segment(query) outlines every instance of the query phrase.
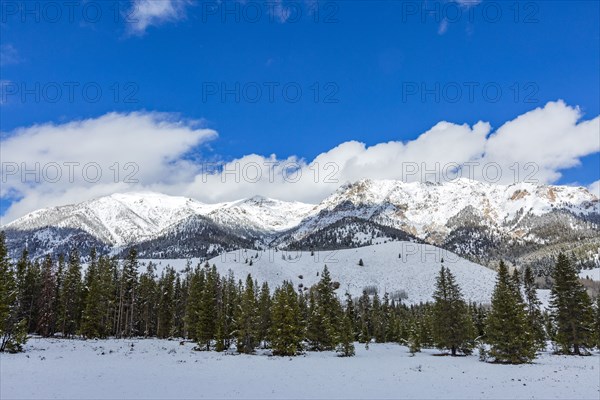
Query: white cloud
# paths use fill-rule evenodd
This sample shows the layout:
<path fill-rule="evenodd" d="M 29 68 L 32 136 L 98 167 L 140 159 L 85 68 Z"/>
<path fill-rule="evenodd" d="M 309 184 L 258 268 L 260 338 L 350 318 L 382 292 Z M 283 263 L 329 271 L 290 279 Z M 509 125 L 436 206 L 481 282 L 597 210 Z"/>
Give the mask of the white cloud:
<path fill-rule="evenodd" d="M 600 198 L 600 180 L 597 180 L 588 186 L 588 190 L 593 194 Z"/>
<path fill-rule="evenodd" d="M 169 22 L 173 22 L 186 18 L 187 7 L 191 4 L 191 0 L 134 0 L 129 10 L 125 12 L 126 23 L 128 23 L 129 33 L 137 35 L 143 35 L 149 26 L 157 26 Z"/>
<path fill-rule="evenodd" d="M 106 174 L 96 185 L 81 179 L 81 167 L 74 182 L 21 182 L 18 175 L 10 175 L 0 192 L 3 199 L 16 198 L 3 219 L 4 223 L 38 208 L 76 202 L 121 191 L 136 190 L 151 190 L 173 195 L 184 195 L 206 202 L 227 201 L 259 194 L 284 200 L 319 202 L 343 183 L 365 178 L 433 181 L 454 178 L 453 170 L 460 167 L 464 176 L 506 184 L 516 180 L 528 177 L 543 183 L 551 183 L 560 178 L 560 171 L 577 165 L 581 157 L 600 152 L 598 137 L 600 117 L 585 121 L 580 110 L 557 101 L 523 114 L 493 131 L 489 123 L 479 122 L 472 126 L 442 121 L 413 140 L 404 142 L 394 141 L 369 146 L 355 141 L 344 142 L 308 161 L 294 156 L 281 160 L 275 155 L 266 156 L 251 154 L 221 165 L 227 172 L 210 170 L 211 165 L 191 161 L 186 156 L 200 145 L 217 137 L 216 132 L 200 128 L 192 122 L 176 121 L 172 115 L 152 113 L 108 114 L 98 118 L 58 125 L 47 124 L 19 129 L 2 142 L 0 154 L 3 162 L 44 163 L 74 161 L 81 163 L 98 162 Z M 132 162 L 139 166 L 135 183 L 123 182 L 125 162 Z M 119 161 L 122 172 L 116 183 L 109 167 Z M 498 169 L 502 176 L 495 177 Z M 494 166 L 490 171 L 483 167 Z"/>
<path fill-rule="evenodd" d="M 82 201 L 92 197 L 149 185 L 169 185 L 192 180 L 197 170 L 193 163 L 185 160 L 185 155 L 199 145 L 216 137 L 216 132 L 201 128 L 196 121 L 180 122 L 173 115 L 157 113 L 132 113 L 128 114 L 110 113 L 98 118 L 82 120 L 59 125 L 45 124 L 18 129 L 10 133 L 3 133 L 0 149 L 0 158 L 2 162 L 2 185 L 0 189 L 0 197 L 4 199 L 23 198 L 12 205 L 6 216 L 8 218 L 42 207 Z M 102 175 L 97 177 L 97 170 Z"/>

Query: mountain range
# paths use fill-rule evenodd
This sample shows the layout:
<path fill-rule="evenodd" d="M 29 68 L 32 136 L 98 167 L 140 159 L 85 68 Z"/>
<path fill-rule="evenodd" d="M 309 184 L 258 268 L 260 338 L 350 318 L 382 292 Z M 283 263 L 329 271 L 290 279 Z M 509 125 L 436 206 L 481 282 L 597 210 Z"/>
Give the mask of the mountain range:
<path fill-rule="evenodd" d="M 501 258 L 513 264 L 530 265 L 542 272 L 551 264 L 558 251 L 567 251 L 586 266 L 597 266 L 600 262 L 598 255 L 600 244 L 600 203 L 598 198 L 583 187 L 543 185 L 528 183 L 499 185 L 464 179 L 444 183 L 418 182 L 409 183 L 391 180 L 363 180 L 343 185 L 318 204 L 282 201 L 258 196 L 231 202 L 206 204 L 190 198 L 170 196 L 151 192 L 120 193 L 75 204 L 37 210 L 3 226 L 12 256 L 16 258 L 25 246 L 36 257 L 51 251 L 66 251 L 75 245 L 84 256 L 93 246 L 101 251 L 121 255 L 133 246 L 137 248 L 142 258 L 162 258 L 213 257 L 218 254 L 238 248 L 316 250 L 328 250 L 366 246 L 378 238 L 425 243 L 447 249 L 480 264 L 493 265 Z"/>

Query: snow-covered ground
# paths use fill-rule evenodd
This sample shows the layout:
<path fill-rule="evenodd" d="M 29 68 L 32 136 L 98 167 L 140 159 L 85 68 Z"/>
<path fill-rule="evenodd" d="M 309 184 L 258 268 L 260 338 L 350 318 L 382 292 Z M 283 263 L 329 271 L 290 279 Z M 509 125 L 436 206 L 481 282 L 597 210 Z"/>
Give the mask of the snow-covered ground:
<path fill-rule="evenodd" d="M 89 341 L 49 339 L 31 339 L 22 354 L 2 354 L 0 360 L 0 399 L 41 399 L 62 398 L 93 399 L 236 398 L 335 398 L 339 399 L 432 398 L 461 399 L 465 398 L 544 399 L 598 399 L 600 395 L 600 357 L 597 353 L 589 357 L 574 357 L 543 354 L 533 364 L 516 366 L 488 364 L 478 361 L 478 356 L 460 357 L 436 357 L 437 350 L 425 350 L 412 358 L 406 347 L 392 344 L 372 344 L 368 350 L 357 344 L 357 356 L 350 358 L 338 358 L 333 352 L 311 353 L 293 358 L 272 357 L 265 355 L 229 355 L 213 352 L 192 351 L 193 344 L 154 339 Z"/>
<path fill-rule="evenodd" d="M 594 268 L 587 270 L 583 270 L 579 273 L 579 277 L 583 279 L 590 279 L 596 281 L 600 281 L 600 268 Z"/>
<path fill-rule="evenodd" d="M 327 265 L 333 281 L 340 281 L 339 295 L 343 295 L 347 291 L 354 296 L 361 296 L 364 287 L 376 286 L 381 296 L 386 291 L 390 293 L 404 291 L 408 296 L 406 303 L 417 303 L 431 300 L 442 260 L 455 276 L 462 289 L 465 299 L 489 304 L 495 283 L 496 273 L 487 268 L 464 259 L 451 252 L 433 246 L 397 241 L 358 248 L 332 251 L 310 252 L 286 252 L 270 250 L 261 251 L 251 250 L 239 250 L 223 254 L 210 260 L 211 265 L 215 265 L 221 274 L 227 274 L 231 269 L 237 278 L 244 280 L 249 272 L 260 282 L 268 282 L 272 289 L 280 285 L 285 280 L 291 281 L 296 287 L 301 284 L 307 288 L 317 283 L 321 277 L 317 275 Z M 188 260 L 153 260 L 162 269 L 169 265 L 178 270 L 184 269 Z M 357 265 L 362 258 L 364 266 Z M 199 260 L 191 260 L 194 266 Z"/>

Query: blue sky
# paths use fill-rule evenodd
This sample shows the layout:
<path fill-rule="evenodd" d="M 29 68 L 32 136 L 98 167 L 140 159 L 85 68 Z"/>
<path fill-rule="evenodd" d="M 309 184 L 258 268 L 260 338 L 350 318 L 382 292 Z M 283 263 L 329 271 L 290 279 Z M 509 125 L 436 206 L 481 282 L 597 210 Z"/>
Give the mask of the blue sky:
<path fill-rule="evenodd" d="M 60 16 L 40 2 L 3 1 L 0 30 L 2 47 L 0 125 L 5 140 L 18 128 L 47 123 L 63 124 L 75 120 L 98 118 L 110 112 L 173 112 L 183 121 L 198 120 L 203 127 L 218 132 L 218 138 L 194 147 L 181 156 L 186 159 L 235 159 L 254 153 L 266 156 L 275 153 L 279 159 L 296 156 L 308 160 L 353 139 L 370 146 L 389 141 L 411 141 L 441 121 L 473 125 L 479 121 L 489 122 L 493 130 L 522 114 L 561 98 L 570 107 L 579 107 L 582 120 L 590 120 L 600 115 L 600 3 L 596 1 L 470 2 L 350 1 L 292 2 L 159 2 L 166 6 L 151 10 L 143 1 L 138 4 L 105 2 L 82 2 L 71 8 L 59 1 Z M 600 159 L 597 152 L 588 149 L 579 166 L 564 168 L 556 182 L 591 184 L 599 179 Z M 86 101 L 82 87 L 87 85 L 93 98 L 98 87 L 103 91 L 96 101 Z M 240 86 L 239 102 L 232 93 L 221 97 L 223 87 L 233 89 Z M 67 85 L 75 85 L 73 102 L 69 98 Z M 3 196 L 3 212 L 14 202 Z M 297 102 L 292 102 L 297 87 L 303 91 Z M 132 9 L 137 22 L 124 21 Z M 32 93 L 23 94 L 25 88 L 40 94 L 39 102 Z M 269 85 L 274 86 L 273 99 L 269 99 Z M 249 21 L 259 9 L 258 22 Z M 58 96 L 53 85 L 62 87 Z"/>

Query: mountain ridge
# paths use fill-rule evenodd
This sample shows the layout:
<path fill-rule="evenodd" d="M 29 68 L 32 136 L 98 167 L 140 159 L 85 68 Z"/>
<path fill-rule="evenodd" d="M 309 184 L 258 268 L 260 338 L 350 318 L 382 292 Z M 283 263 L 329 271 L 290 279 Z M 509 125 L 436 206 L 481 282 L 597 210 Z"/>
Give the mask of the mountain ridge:
<path fill-rule="evenodd" d="M 21 243 L 37 234 L 39 250 L 44 247 L 42 241 L 68 243 L 64 235 L 82 238 L 91 246 L 94 238 L 118 254 L 134 245 L 147 250 L 150 257 L 205 256 L 212 256 L 216 250 L 225 251 L 237 246 L 294 248 L 357 247 L 367 244 L 377 237 L 418 241 L 449 249 L 478 262 L 489 264 L 500 258 L 525 257 L 547 246 L 558 249 L 563 245 L 577 252 L 580 258 L 597 262 L 598 231 L 600 224 L 599 199 L 583 187 L 522 183 L 499 185 L 463 179 L 442 183 L 363 179 L 359 181 L 345 183 L 318 204 L 277 200 L 258 195 L 230 202 L 208 204 L 186 197 L 166 195 L 154 192 L 117 193 L 76 204 L 37 210 L 2 227 L 10 238 L 18 236 Z M 185 241 L 179 252 L 175 237 Z M 192 248 L 195 242 L 202 243 L 200 252 Z M 537 255 L 531 262 L 536 264 L 542 257 Z M 220 239 L 214 242 L 211 247 L 211 235 Z M 169 251 L 163 249 L 168 243 Z"/>

